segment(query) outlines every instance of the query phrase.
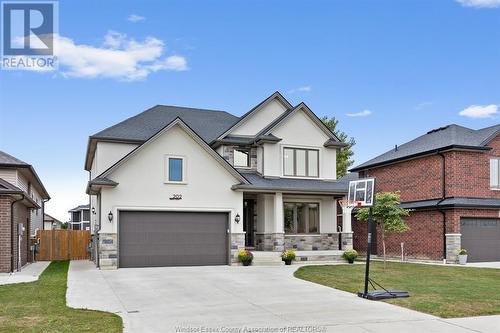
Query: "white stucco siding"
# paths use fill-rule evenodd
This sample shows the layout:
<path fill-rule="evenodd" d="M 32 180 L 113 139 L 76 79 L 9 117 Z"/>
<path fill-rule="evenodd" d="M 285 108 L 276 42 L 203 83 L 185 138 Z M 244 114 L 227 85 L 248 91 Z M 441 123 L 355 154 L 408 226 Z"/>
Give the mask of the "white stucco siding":
<path fill-rule="evenodd" d="M 234 223 L 235 214 L 243 215 L 243 193 L 231 190 L 231 186 L 240 182 L 180 127 L 176 125 L 139 150 L 109 175 L 109 178 L 120 184 L 115 188 L 102 188 L 101 208 L 102 233 L 117 232 L 118 210 L 175 210 L 198 211 L 227 211 L 231 213 L 231 232 L 242 232 L 242 223 Z M 185 158 L 186 168 L 186 184 L 177 184 L 165 183 L 165 155 L 181 156 Z M 112 223 L 108 223 L 108 214 L 111 210 L 115 216 Z M 174 194 L 183 196 L 181 200 L 169 200 Z"/>
<path fill-rule="evenodd" d="M 43 227 L 43 215 L 42 208 L 38 208 L 40 209 L 32 209 L 31 212 L 31 221 L 30 230 L 32 235 L 35 234 L 36 230 L 38 229 L 42 229 Z M 42 199 L 38 191 L 32 186 L 31 191 L 31 196 L 34 201 L 40 206 L 42 206 Z"/>
<path fill-rule="evenodd" d="M 303 111 L 299 110 L 286 119 L 276 128 L 271 133 L 283 140 L 276 144 L 264 144 L 264 175 L 269 176 L 283 176 L 283 147 L 311 148 L 319 150 L 319 159 L 320 169 L 319 178 L 332 180 L 336 179 L 336 150 L 324 147 L 323 145 L 329 138 Z"/>
<path fill-rule="evenodd" d="M 286 111 L 286 107 L 280 102 L 276 99 L 269 102 L 244 120 L 237 128 L 233 130 L 230 134 L 235 135 L 255 135 L 261 130 L 268 125 L 279 116 Z"/>
<path fill-rule="evenodd" d="M 94 178 L 96 177 L 113 165 L 122 158 L 138 146 L 137 144 L 120 143 L 110 142 L 98 142 L 96 148 L 91 170 L 91 177 Z"/>

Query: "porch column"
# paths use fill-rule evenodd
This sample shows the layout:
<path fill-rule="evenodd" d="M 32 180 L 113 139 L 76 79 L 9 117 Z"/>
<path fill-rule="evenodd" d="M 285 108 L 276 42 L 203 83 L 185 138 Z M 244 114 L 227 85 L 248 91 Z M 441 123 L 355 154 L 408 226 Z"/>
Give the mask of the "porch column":
<path fill-rule="evenodd" d="M 274 194 L 274 215 L 273 232 L 276 233 L 284 233 L 284 222 L 283 203 L 283 199 L 281 191 Z"/>
<path fill-rule="evenodd" d="M 341 248 L 343 251 L 353 249 L 353 244 L 352 219 L 352 209 L 354 208 L 348 207 L 342 207 L 342 225 L 341 242 L 342 240 Z"/>

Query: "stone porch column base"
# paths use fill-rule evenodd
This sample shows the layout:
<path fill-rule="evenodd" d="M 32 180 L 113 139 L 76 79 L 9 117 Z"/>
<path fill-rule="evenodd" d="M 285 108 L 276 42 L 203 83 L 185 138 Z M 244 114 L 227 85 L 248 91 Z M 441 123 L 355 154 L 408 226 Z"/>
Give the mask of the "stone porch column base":
<path fill-rule="evenodd" d="M 256 250 L 261 251 L 273 251 L 280 252 L 284 250 L 284 246 L 285 240 L 283 233 L 265 233 L 261 234 L 256 234 Z"/>
<path fill-rule="evenodd" d="M 458 257 L 458 253 L 461 247 L 461 234 L 459 233 L 448 233 L 450 234 L 445 234 L 446 240 L 446 263 L 448 263 L 452 264 L 457 263 Z"/>
<path fill-rule="evenodd" d="M 342 232 L 341 235 L 341 249 L 344 251 L 353 249 L 353 232 Z"/>
<path fill-rule="evenodd" d="M 231 253 L 230 254 L 231 258 L 231 263 L 237 263 L 238 261 L 238 253 L 240 249 L 244 249 L 245 247 L 245 232 L 241 232 L 243 233 L 231 233 L 231 250 L 230 248 Z"/>

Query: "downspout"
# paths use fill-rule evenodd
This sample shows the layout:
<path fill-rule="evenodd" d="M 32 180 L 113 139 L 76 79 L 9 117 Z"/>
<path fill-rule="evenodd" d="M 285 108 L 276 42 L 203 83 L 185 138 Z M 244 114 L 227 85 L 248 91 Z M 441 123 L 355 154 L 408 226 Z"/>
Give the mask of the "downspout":
<path fill-rule="evenodd" d="M 443 240 L 443 260 L 446 260 L 446 215 L 445 211 L 439 208 L 439 206 L 446 198 L 446 160 L 444 154 L 438 150 L 437 153 L 442 159 L 442 189 L 441 193 L 442 193 L 441 199 L 437 202 L 436 206 L 438 210 L 442 215 Z"/>
<path fill-rule="evenodd" d="M 24 194 L 21 194 L 21 198 L 12 202 L 11 203 L 11 270 L 10 270 L 12 274 L 14 271 L 14 207 L 15 203 L 24 200 L 25 196 Z M 17 247 L 17 243 L 16 241 L 16 245 Z"/>
<path fill-rule="evenodd" d="M 96 235 L 95 240 L 96 238 L 96 252 L 97 268 L 100 268 L 100 262 L 99 243 L 99 233 L 101 229 L 101 192 L 99 192 L 98 195 L 98 208 L 99 206 L 98 217 L 99 229 L 95 231 Z"/>

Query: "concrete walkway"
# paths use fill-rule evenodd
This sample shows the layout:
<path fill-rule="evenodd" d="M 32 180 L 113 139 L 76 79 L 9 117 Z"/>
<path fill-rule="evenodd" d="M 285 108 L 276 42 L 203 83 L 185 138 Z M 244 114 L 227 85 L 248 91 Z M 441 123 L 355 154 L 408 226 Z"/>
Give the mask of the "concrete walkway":
<path fill-rule="evenodd" d="M 41 261 L 29 264 L 28 264 L 22 268 L 22 270 L 18 272 L 14 272 L 13 274 L 7 273 L 0 273 L 0 285 L 13 284 L 17 283 L 30 282 L 37 281 L 40 275 L 47 267 L 50 263 L 50 261 Z"/>
<path fill-rule="evenodd" d="M 293 277 L 296 266 L 267 267 L 233 267 L 229 266 L 122 269 L 111 271 L 99 271 L 89 261 L 71 261 L 68 280 L 67 303 L 72 307 L 110 311 L 118 314 L 123 318 L 126 332 L 173 332 L 181 330 L 200 331 L 204 328 L 223 329 L 261 328 L 270 332 L 288 327 L 288 331 L 299 331 L 306 326 L 316 328 L 315 332 L 448 332 L 491 332 L 500 327 L 500 316 L 446 320 L 382 302 L 375 302 L 361 299 L 352 294 L 301 280 Z"/>

